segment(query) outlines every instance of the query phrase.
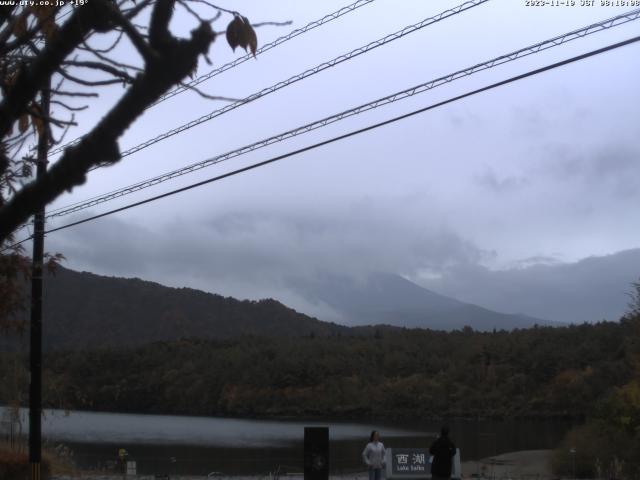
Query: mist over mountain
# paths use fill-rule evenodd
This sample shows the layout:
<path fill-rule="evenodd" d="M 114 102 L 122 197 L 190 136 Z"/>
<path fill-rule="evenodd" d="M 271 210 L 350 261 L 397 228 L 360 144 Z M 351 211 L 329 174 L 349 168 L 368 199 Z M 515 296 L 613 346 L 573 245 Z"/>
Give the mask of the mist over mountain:
<path fill-rule="evenodd" d="M 526 328 L 535 325 L 553 325 L 554 322 L 521 314 L 506 314 L 490 310 L 477 305 L 459 301 L 424 288 L 398 275 L 378 272 L 359 278 L 327 274 L 321 275 L 312 280 L 298 279 L 293 283 L 295 291 L 310 302 L 326 305 L 338 314 L 341 322 L 351 325 L 361 325 L 384 324 L 414 328 L 426 328 L 442 330 L 458 329 L 468 325 L 477 330 Z"/>
<path fill-rule="evenodd" d="M 574 263 L 537 263 L 525 267 L 494 271 L 478 265 L 458 265 L 447 270 L 441 277 L 415 280 L 427 288 L 432 288 L 445 295 L 453 295 L 468 302 L 480 304 L 488 308 L 500 311 L 520 311 L 536 317 L 570 323 L 579 323 L 605 320 L 618 321 L 628 309 L 629 293 L 632 289 L 631 283 L 640 279 L 640 248 L 622 251 L 610 255 L 589 257 Z"/>
<path fill-rule="evenodd" d="M 313 335 L 323 336 L 347 332 L 346 327 L 318 320 L 297 312 L 272 299 L 256 301 L 235 299 L 188 288 L 172 288 L 144 280 L 101 276 L 86 272 L 79 272 L 59 267 L 55 276 L 48 276 L 45 281 L 44 292 L 43 342 L 45 349 L 85 348 L 111 346 L 134 346 L 156 341 L 169 341 L 192 337 L 224 339 L 245 335 L 273 336 L 277 337 Z"/>
<path fill-rule="evenodd" d="M 459 329 L 467 325 L 477 330 L 525 328 L 537 324 L 549 324 L 543 320 L 525 316 L 503 314 L 434 293 L 396 275 L 380 273 L 372 275 L 361 281 L 348 278 L 327 275 L 314 282 L 296 282 L 299 293 L 312 301 L 316 299 L 329 305 L 342 316 L 341 322 L 350 326 L 323 321 L 292 309 L 275 300 L 240 300 L 188 288 L 171 288 L 149 281 L 102 276 L 59 267 L 55 276 L 50 275 L 45 279 L 44 298 L 44 349 L 73 349 L 118 346 L 134 346 L 156 341 L 171 341 L 183 338 L 223 339 L 249 335 L 277 337 L 352 335 L 368 334 L 373 325 L 444 330 Z"/>

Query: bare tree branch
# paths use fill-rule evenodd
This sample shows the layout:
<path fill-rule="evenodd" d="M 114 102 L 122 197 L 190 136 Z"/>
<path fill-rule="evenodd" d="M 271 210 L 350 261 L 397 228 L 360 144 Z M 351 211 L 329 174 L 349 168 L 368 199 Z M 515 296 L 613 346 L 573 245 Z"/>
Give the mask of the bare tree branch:
<path fill-rule="evenodd" d="M 50 135 L 51 145 L 56 145 L 60 143 L 61 143 L 68 133 L 68 132 L 72 125 L 68 125 L 64 130 L 58 139 L 55 139 L 53 133 Z M 73 113 L 71 116 L 71 121 L 75 121 L 75 116 Z"/>
<path fill-rule="evenodd" d="M 72 82 L 76 83 L 80 85 L 93 87 L 100 86 L 104 86 L 123 83 L 123 79 L 115 79 L 101 80 L 91 81 L 82 79 L 70 74 L 61 68 L 58 73 L 68 80 Z"/>
<path fill-rule="evenodd" d="M 235 102 L 240 100 L 240 99 L 228 97 L 220 96 L 216 96 L 205 93 L 195 86 L 184 82 L 180 82 L 179 85 L 185 88 L 193 91 L 203 98 L 210 100 L 222 101 Z"/>
<path fill-rule="evenodd" d="M 96 99 L 100 95 L 94 92 L 72 92 L 54 89 L 52 89 L 52 93 L 54 93 L 59 96 L 76 97 L 95 97 Z"/>
<path fill-rule="evenodd" d="M 197 3 L 205 4 L 206 5 L 210 7 L 219 11 L 227 13 L 236 16 L 241 14 L 237 11 L 231 10 L 223 8 L 211 3 L 206 0 L 193 0 Z"/>
<path fill-rule="evenodd" d="M 146 63 L 153 62 L 157 57 L 156 52 L 150 47 L 146 41 L 138 31 L 131 23 L 129 19 L 116 10 L 112 14 L 115 23 L 120 26 L 138 51 Z"/>
<path fill-rule="evenodd" d="M 112 65 L 118 68 L 121 68 L 127 70 L 132 70 L 138 72 L 142 72 L 143 70 L 142 68 L 132 65 L 121 62 L 116 61 L 97 51 L 89 50 L 89 52 L 99 59 L 104 62 Z"/>
<path fill-rule="evenodd" d="M 164 47 L 171 39 L 171 35 L 168 28 L 175 3 L 175 0 L 157 0 L 151 16 L 149 32 L 149 43 L 153 49 L 158 50 Z"/>
<path fill-rule="evenodd" d="M 93 0 L 82 8 L 76 9 L 71 17 L 62 27 L 36 58 L 30 64 L 19 69 L 15 83 L 0 104 L 0 138 L 4 138 L 10 129 L 14 119 L 25 110 L 26 106 L 35 96 L 38 90 L 42 88 L 45 82 L 60 66 L 62 62 L 82 41 L 95 25 L 100 23 L 109 8 L 108 0 Z"/>
<path fill-rule="evenodd" d="M 5 48 L 4 46 L 8 41 L 9 39 L 14 33 L 17 23 L 23 19 L 26 19 L 27 12 L 26 10 L 20 14 L 9 19 L 4 28 L 0 34 L 0 45 L 3 46 L 0 50 L 0 54 L 6 52 L 10 50 L 9 48 Z M 2 22 L 4 23 L 7 19 L 3 19 Z"/>
<path fill-rule="evenodd" d="M 147 65 L 145 72 L 138 75 L 133 83 L 115 106 L 78 144 L 68 148 L 57 162 L 41 178 L 27 184 L 0 208 L 0 241 L 4 240 L 36 210 L 57 198 L 61 193 L 85 182 L 88 170 L 95 165 L 117 162 L 120 158 L 117 140 L 132 123 L 159 97 L 195 70 L 199 56 L 207 52 L 215 36 L 209 24 L 203 23 L 192 32 L 190 40 L 177 39 L 170 35 L 165 36 L 163 31 L 169 23 L 172 1 L 162 0 L 155 6 L 159 13 L 154 14 L 156 25 L 154 26 L 159 59 Z M 163 38 L 159 41 L 158 35 Z"/>
<path fill-rule="evenodd" d="M 110 74 L 128 83 L 133 83 L 133 78 L 127 72 L 118 69 L 110 65 L 105 64 L 100 62 L 86 61 L 66 60 L 62 64 L 83 68 L 87 68 L 96 70 L 100 70 Z"/>
<path fill-rule="evenodd" d="M 12 16 L 13 12 L 13 11 L 17 5 L 17 2 L 14 3 L 5 5 L 6 4 L 0 5 L 0 23 L 4 23 Z"/>
<path fill-rule="evenodd" d="M 3 38 L 4 35 L 0 35 L 0 55 L 4 54 L 9 51 L 14 50 L 24 45 L 29 45 L 35 51 L 39 51 L 31 41 L 37 36 L 37 34 L 42 32 L 43 28 L 48 22 L 53 22 L 59 9 L 58 7 L 54 7 L 50 13 L 36 21 L 34 26 L 21 35 L 16 35 L 17 38 L 12 42 L 7 42 L 9 37 Z M 15 36 L 15 26 L 17 22 L 24 21 L 26 26 L 26 20 L 31 10 L 25 9 L 19 16 L 14 18 L 12 24 L 12 28 L 6 32 L 9 36 L 13 33 Z M 55 24 L 51 23 L 51 25 L 55 26 Z"/>
<path fill-rule="evenodd" d="M 278 27 L 291 25 L 293 23 L 290 19 L 289 21 L 279 22 L 270 21 L 266 22 L 252 23 L 253 28 L 257 28 L 265 26 L 278 26 Z"/>
<path fill-rule="evenodd" d="M 114 42 L 108 47 L 104 49 L 98 49 L 94 47 L 89 46 L 87 42 L 85 41 L 82 42 L 82 46 L 79 46 L 79 49 L 83 50 L 87 50 L 95 53 L 97 52 L 103 54 L 109 53 L 115 49 L 120 42 L 124 33 L 123 31 L 118 31 L 118 35 Z"/>
<path fill-rule="evenodd" d="M 80 107 L 74 107 L 67 104 L 59 100 L 51 100 L 51 104 L 59 105 L 60 106 L 70 111 L 82 111 L 88 109 L 89 107 L 88 105 L 84 105 Z"/>
<path fill-rule="evenodd" d="M 150 5 L 151 5 L 152 1 L 153 0 L 144 0 L 144 1 L 137 3 L 136 6 L 130 9 L 126 10 L 122 12 L 125 17 L 129 20 L 133 19 L 136 16 L 144 9 Z"/>

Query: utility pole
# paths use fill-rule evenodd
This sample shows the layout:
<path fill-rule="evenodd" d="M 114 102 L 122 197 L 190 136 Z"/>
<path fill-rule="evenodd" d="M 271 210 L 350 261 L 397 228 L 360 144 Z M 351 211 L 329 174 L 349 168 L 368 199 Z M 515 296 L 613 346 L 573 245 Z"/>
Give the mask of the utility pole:
<path fill-rule="evenodd" d="M 31 469 L 31 480 L 41 480 L 41 418 L 42 396 L 42 315 L 43 277 L 45 211 L 44 206 L 35 213 L 33 222 L 34 226 L 33 243 L 31 293 L 30 338 L 30 383 L 29 406 L 29 461 Z M 46 173 L 49 144 L 49 128 L 48 121 L 50 110 L 50 80 L 42 87 L 40 110 L 42 116 L 41 123 L 42 127 L 38 132 L 36 179 L 41 178 Z"/>

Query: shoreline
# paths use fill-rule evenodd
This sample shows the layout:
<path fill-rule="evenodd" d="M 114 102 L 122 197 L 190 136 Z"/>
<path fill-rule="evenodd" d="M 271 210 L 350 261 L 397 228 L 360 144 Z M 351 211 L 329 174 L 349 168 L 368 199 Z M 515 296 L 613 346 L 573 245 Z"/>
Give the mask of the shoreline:
<path fill-rule="evenodd" d="M 151 416 L 176 417 L 233 420 L 245 420 L 287 422 L 307 422 L 358 423 L 374 422 L 391 423 L 405 423 L 409 424 L 416 419 L 411 414 L 385 415 L 362 414 L 351 412 L 329 412 L 318 414 L 302 414 L 294 413 L 272 414 L 259 414 L 242 412 L 228 413 L 198 413 L 159 411 L 111 410 L 95 410 L 72 406 L 67 409 L 63 409 L 52 406 L 43 406 L 43 411 L 68 415 L 75 413 L 114 415 Z M 555 420 L 579 423 L 585 422 L 585 414 L 574 414 L 549 412 L 541 414 L 501 415 L 476 415 L 478 414 L 443 416 L 428 416 L 420 417 L 421 421 L 441 423 L 484 421 L 488 422 L 493 421 L 502 422 L 528 420 Z M 0 402 L 0 409 L 10 409 L 8 405 Z M 20 411 L 28 411 L 28 405 L 21 406 Z"/>
<path fill-rule="evenodd" d="M 510 479 L 519 478 L 549 478 L 553 477 L 550 464 L 551 456 L 553 450 L 546 449 L 544 450 L 525 450 L 506 453 L 485 458 L 478 461 L 468 461 L 462 462 L 462 473 L 464 478 L 482 478 L 501 479 L 506 478 Z"/>
<path fill-rule="evenodd" d="M 489 457 L 476 461 L 466 461 L 461 463 L 462 479 L 507 479 L 511 480 L 522 479 L 549 479 L 553 477 L 550 467 L 550 459 L 552 450 L 524 450 L 511 452 Z M 110 474 L 87 472 L 79 472 L 76 474 L 52 475 L 50 480 L 76 480 L 80 479 L 93 480 L 156 480 L 155 475 L 137 475 L 125 476 L 121 474 Z M 224 475 L 208 477 L 212 479 L 221 480 L 229 479 L 234 480 L 275 480 L 279 479 L 303 480 L 304 476 L 299 474 L 285 475 L 279 477 L 268 474 L 256 474 L 254 475 Z M 331 474 L 329 478 L 339 480 L 366 480 L 368 476 L 366 471 L 361 472 L 338 474 Z M 207 480 L 207 476 L 199 475 L 171 475 L 168 480 Z"/>

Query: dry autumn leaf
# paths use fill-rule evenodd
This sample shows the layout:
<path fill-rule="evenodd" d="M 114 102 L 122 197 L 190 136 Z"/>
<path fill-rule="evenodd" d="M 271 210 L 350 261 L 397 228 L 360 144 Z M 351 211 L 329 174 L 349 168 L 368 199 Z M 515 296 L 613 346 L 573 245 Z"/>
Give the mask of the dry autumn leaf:
<path fill-rule="evenodd" d="M 6 87 L 11 87 L 15 85 L 17 78 L 18 73 L 16 72 L 13 73 L 6 77 L 5 83 Z"/>
<path fill-rule="evenodd" d="M 14 26 L 13 33 L 14 34 L 16 38 L 18 38 L 24 35 L 27 31 L 27 25 L 26 14 L 25 16 L 24 14 L 19 16 Z"/>
<path fill-rule="evenodd" d="M 232 21 L 229 24 L 226 31 L 227 40 L 231 48 L 235 51 L 236 47 L 241 46 L 246 52 L 248 48 L 255 57 L 255 55 L 257 48 L 257 36 L 252 26 L 247 18 L 236 15 Z"/>
<path fill-rule="evenodd" d="M 45 128 L 44 122 L 40 114 L 41 112 L 40 106 L 36 104 L 32 104 L 32 109 L 36 112 L 30 115 L 31 121 L 32 127 L 33 125 L 34 131 L 39 135 L 37 136 L 42 136 L 44 132 L 44 126 Z"/>
<path fill-rule="evenodd" d="M 243 17 L 247 41 L 248 46 L 255 58 L 257 47 L 257 36 L 255 31 L 246 17 Z M 245 48 L 246 51 L 246 47 Z"/>
<path fill-rule="evenodd" d="M 39 22 L 39 26 L 44 35 L 47 40 L 52 40 L 57 28 L 55 21 L 56 7 L 52 5 L 35 5 L 30 7 L 30 11 L 36 16 Z"/>
<path fill-rule="evenodd" d="M 234 18 L 227 27 L 226 33 L 226 37 L 229 44 L 233 51 L 240 45 L 242 45 L 244 39 L 242 38 L 244 34 L 244 23 L 241 17 L 235 15 Z"/>
<path fill-rule="evenodd" d="M 29 114 L 26 113 L 21 116 L 19 120 L 19 125 L 18 123 L 20 133 L 24 133 L 28 128 L 29 124 Z"/>
<path fill-rule="evenodd" d="M 49 17 L 42 23 L 41 28 L 47 40 L 52 40 L 57 30 L 57 26 L 53 18 L 54 17 Z"/>
<path fill-rule="evenodd" d="M 30 7 L 31 11 L 41 22 L 54 17 L 55 13 L 55 5 L 34 5 Z"/>

